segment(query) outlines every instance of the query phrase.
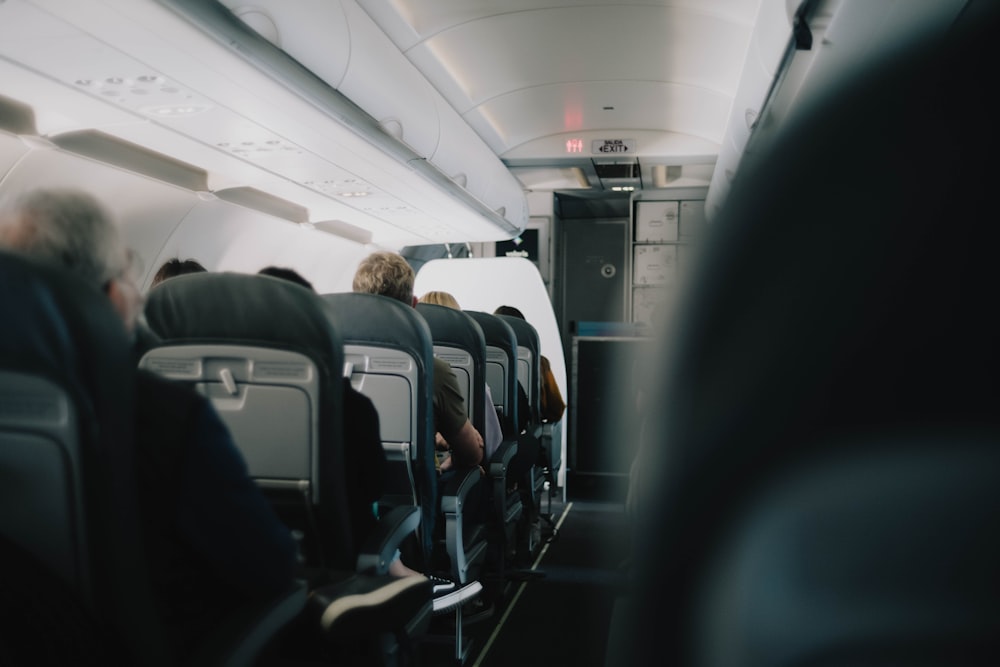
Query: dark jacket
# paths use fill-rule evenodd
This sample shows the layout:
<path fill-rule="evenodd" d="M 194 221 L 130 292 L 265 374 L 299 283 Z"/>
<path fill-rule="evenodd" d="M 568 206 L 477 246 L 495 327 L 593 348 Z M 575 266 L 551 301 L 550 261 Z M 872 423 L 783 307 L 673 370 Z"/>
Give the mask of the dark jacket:
<path fill-rule="evenodd" d="M 243 459 L 210 402 L 189 387 L 139 370 L 136 383 L 136 440 L 140 511 L 155 601 L 175 651 L 175 658 L 182 661 L 228 612 L 249 602 L 266 600 L 283 592 L 292 582 L 296 560 L 296 544 L 248 473 Z"/>

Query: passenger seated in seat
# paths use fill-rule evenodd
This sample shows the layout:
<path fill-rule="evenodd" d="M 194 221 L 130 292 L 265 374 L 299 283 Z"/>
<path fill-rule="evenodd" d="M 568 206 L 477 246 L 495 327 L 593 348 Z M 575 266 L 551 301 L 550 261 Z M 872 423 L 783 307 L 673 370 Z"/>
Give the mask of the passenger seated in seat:
<path fill-rule="evenodd" d="M 488 383 L 485 387 L 485 411 L 484 460 L 489 461 L 503 440 L 503 433 Z M 450 293 L 441 291 L 430 291 L 419 299 L 419 303 L 426 303 L 448 307 L 457 310 L 462 310 L 456 299 Z M 440 432 L 435 432 L 436 449 L 447 451 L 451 448 Z M 450 455 L 440 463 L 440 470 L 448 470 L 452 464 Z"/>
<path fill-rule="evenodd" d="M 386 457 L 381 441 L 381 433 L 378 413 L 372 401 L 362 393 L 354 389 L 349 379 L 343 378 L 343 408 L 345 417 L 343 421 L 345 466 L 348 473 L 346 477 L 346 493 L 355 544 L 362 545 L 373 532 L 378 523 L 376 508 L 377 502 L 383 495 L 385 485 Z M 270 266 L 260 270 L 259 274 L 290 281 L 314 291 L 312 284 L 294 270 L 289 268 Z M 398 549 L 388 567 L 388 573 L 393 577 L 425 576 L 403 563 Z M 431 576 L 433 593 L 437 599 L 453 594 L 456 587 L 454 582 Z"/>
<path fill-rule="evenodd" d="M 183 261 L 178 258 L 173 258 L 163 263 L 154 276 L 150 286 L 151 288 L 157 286 L 165 280 L 182 275 L 204 272 L 208 270 L 204 266 L 195 260 L 189 259 Z"/>
<path fill-rule="evenodd" d="M 484 442 L 482 437 L 469 421 L 457 380 L 451 368 L 446 362 L 434 357 L 433 373 L 434 377 L 433 415 L 435 431 L 441 434 L 450 447 L 454 469 L 463 470 L 479 467 L 483 460 Z M 353 292 L 374 294 L 391 297 L 414 308 L 417 301 L 413 294 L 415 274 L 410 266 L 402 256 L 391 252 L 380 251 L 371 254 L 363 260 L 356 271 L 353 281 Z M 482 587 L 479 582 L 473 581 L 449 594 L 449 598 L 459 601 L 465 595 L 475 595 Z M 467 504 L 466 509 L 470 514 L 476 510 Z M 474 505 L 475 493 L 468 496 Z M 440 592 L 435 585 L 435 596 Z"/>
<path fill-rule="evenodd" d="M 540 355 L 541 382 L 540 389 L 540 417 L 543 423 L 556 423 L 562 418 L 566 406 L 561 394 L 559 387 L 552 372 L 550 362 L 545 355 Z M 518 309 L 512 306 L 502 305 L 495 310 L 493 314 L 511 316 L 525 320 L 523 313 Z"/>
<path fill-rule="evenodd" d="M 434 394 L 433 401 L 435 430 L 441 434 L 450 446 L 454 466 L 458 469 L 467 469 L 479 466 L 483 460 L 484 442 L 482 437 L 469 421 L 460 390 L 453 371 L 447 363 L 434 357 Z M 402 256 L 391 252 L 377 252 L 368 256 L 360 265 L 353 280 L 353 288 L 355 292 L 378 294 L 396 299 L 413 307 L 417 302 L 413 294 L 414 272 Z"/>
<path fill-rule="evenodd" d="M 384 493 L 386 460 L 381 441 L 378 412 L 369 398 L 353 388 L 348 378 L 343 379 L 343 420 L 346 492 L 355 544 L 362 545 L 378 524 L 374 505 Z M 293 282 L 314 291 L 312 285 L 293 269 L 273 267 L 263 268 L 257 273 Z M 389 568 L 390 574 L 400 577 L 420 574 L 403 565 L 398 553 Z"/>
<path fill-rule="evenodd" d="M 141 518 L 155 604 L 171 640 L 176 662 L 184 662 L 197 644 L 231 611 L 247 604 L 275 598 L 290 587 L 296 567 L 296 544 L 249 476 L 244 462 L 211 404 L 189 387 L 136 370 L 136 417 L 137 477 Z M 105 293 L 129 330 L 133 330 L 143 301 L 129 267 L 127 251 L 114 223 L 101 205 L 91 195 L 75 190 L 41 190 L 29 193 L 0 214 L 0 246 L 70 270 Z"/>
<path fill-rule="evenodd" d="M 312 284 L 300 274 L 291 268 L 274 266 L 268 266 L 257 272 L 261 275 L 265 275 L 273 277 L 281 278 L 300 285 L 312 291 L 315 291 Z"/>
<path fill-rule="evenodd" d="M 189 259 L 183 261 L 178 258 L 173 258 L 164 262 L 157 271 L 151 282 L 150 289 L 157 286 L 166 280 L 177 276 L 208 271 L 205 267 L 195 260 Z M 135 346 L 134 355 L 137 363 L 145 353 L 160 343 L 160 338 L 148 326 L 141 311 L 134 326 Z"/>

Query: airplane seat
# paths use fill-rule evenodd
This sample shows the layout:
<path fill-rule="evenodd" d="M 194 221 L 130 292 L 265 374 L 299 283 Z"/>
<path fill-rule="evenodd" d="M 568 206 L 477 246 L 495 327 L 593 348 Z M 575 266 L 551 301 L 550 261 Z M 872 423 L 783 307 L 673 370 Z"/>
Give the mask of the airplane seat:
<path fill-rule="evenodd" d="M 517 348 L 517 368 L 516 377 L 525 392 L 530 410 L 528 416 L 521 415 L 522 420 L 527 420 L 529 424 L 535 425 L 539 424 L 541 420 L 539 416 L 540 404 L 540 345 L 537 332 L 531 324 L 520 318 L 507 315 L 494 315 L 510 326 L 514 331 Z"/>
<path fill-rule="evenodd" d="M 147 321 L 161 341 L 144 355 L 139 366 L 175 380 L 191 383 L 212 401 L 246 461 L 249 474 L 261 488 L 283 520 L 299 537 L 305 574 L 314 599 L 343 599 L 342 604 L 354 604 L 358 578 L 348 576 L 355 572 L 387 576 L 385 569 L 397 547 L 414 529 L 420 517 L 413 511 L 383 516 L 369 542 L 354 544 L 348 501 L 343 430 L 343 347 L 330 309 L 315 293 L 291 282 L 267 276 L 226 273 L 201 273 L 174 277 L 150 291 L 145 311 Z M 324 610 L 311 603 L 299 621 L 312 631 L 319 620 L 327 641 L 342 647 L 377 634 L 413 636 L 423 633 L 430 621 L 430 585 L 422 598 L 390 601 L 406 608 L 385 614 L 385 624 L 371 624 L 367 634 L 345 625 L 330 626 L 319 617 Z"/>
<path fill-rule="evenodd" d="M 466 312 L 443 306 L 418 302 L 416 309 L 430 327 L 436 356 L 450 365 L 455 373 L 472 424 L 481 434 L 485 434 L 486 410 L 495 408 L 486 405 L 485 395 L 486 379 L 486 342 L 481 327 Z M 484 461 L 483 468 L 488 469 L 489 479 L 485 488 L 482 481 L 477 483 L 488 496 L 484 499 L 491 504 L 494 527 L 501 529 L 507 525 L 510 508 L 506 491 L 506 471 L 516 451 L 516 441 L 505 437 L 489 461 Z M 474 578 L 485 557 L 486 544 L 483 526 L 464 521 L 464 527 L 450 509 L 454 504 L 442 501 L 449 532 L 475 530 L 477 534 L 465 536 L 465 554 L 457 553 L 452 559 L 464 570 L 470 571 L 463 576 Z M 454 549 L 453 540 L 448 540 L 449 550 Z M 470 542 L 471 538 L 477 540 L 478 544 Z M 474 560 L 469 554 L 474 553 Z"/>
<path fill-rule="evenodd" d="M 518 356 L 516 335 L 512 327 L 498 316 L 480 311 L 464 311 L 482 328 L 486 344 L 486 378 L 504 429 L 504 438 L 513 440 L 516 446 L 508 463 L 502 487 L 497 483 L 494 493 L 494 505 L 503 508 L 502 518 L 505 537 L 505 554 L 516 549 L 515 535 L 518 523 L 524 514 L 524 504 L 520 487 L 520 479 L 531 466 L 536 455 L 522 436 L 530 416 L 520 414 L 519 385 L 517 375 Z"/>
<path fill-rule="evenodd" d="M 247 463 L 248 470 L 289 526 L 303 533 L 302 545 L 307 567 L 353 570 L 356 556 L 350 525 L 342 467 L 342 348 L 336 329 L 331 326 L 315 296 L 298 286 L 262 276 L 224 273 L 202 273 L 175 277 L 150 291 L 145 311 L 147 322 L 162 340 L 143 356 L 139 366 L 174 380 L 190 382 L 211 399 Z"/>
<path fill-rule="evenodd" d="M 372 400 L 378 412 L 383 445 L 389 462 L 389 476 L 386 493 L 379 502 L 381 512 L 396 507 L 418 508 L 420 521 L 409 549 L 403 552 L 404 560 L 409 566 L 426 571 L 432 568 L 433 533 L 437 512 L 437 475 L 434 464 L 432 346 L 426 324 L 411 307 L 390 298 L 377 295 L 353 293 L 336 293 L 321 295 L 342 334 L 345 356 L 345 375 L 350 376 L 353 387 Z"/>
<path fill-rule="evenodd" d="M 488 478 L 482 480 L 477 468 L 449 481 L 442 490 L 441 508 L 445 522 L 444 542 L 452 567 L 452 576 L 459 581 L 484 580 L 483 602 L 495 594 L 493 582 L 483 576 L 492 566 L 502 573 L 503 540 L 496 540 L 499 534 L 502 538 L 504 505 L 498 505 L 494 493 L 497 488 L 505 489 L 505 471 L 516 450 L 516 441 L 504 439 L 488 461 L 484 460 L 481 467 L 488 471 Z M 482 434 L 486 433 L 486 409 L 493 409 L 492 405 L 487 406 L 485 373 L 486 349 L 482 330 L 474 320 L 461 310 L 428 303 L 417 303 L 416 310 L 429 327 L 432 336 L 434 355 L 448 364 L 454 372 L 472 425 Z M 458 607 L 455 612 L 454 640 L 456 661 L 462 664 L 472 647 L 463 637 L 464 611 Z M 478 509 L 473 516 L 469 516 L 467 500 L 463 501 L 458 490 L 470 488 L 470 494 L 479 494 Z M 483 522 L 484 511 L 490 506 L 494 509 L 488 515 L 493 521 Z M 500 562 L 491 563 L 491 552 Z"/>
<path fill-rule="evenodd" d="M 139 522 L 132 441 L 132 387 L 134 372 L 127 334 L 107 298 L 69 274 L 4 252 L 0 254 L 0 309 L 6 316 L 0 335 L 0 515 L 2 563 L 0 574 L 0 607 L 4 621 L 0 650 L 3 659 L 26 664 L 41 662 L 66 663 L 89 659 L 110 663 L 165 664 L 166 644 L 154 611 Z"/>
<path fill-rule="evenodd" d="M 889 59 L 872 63 L 781 130 L 776 142 L 751 151 L 720 216 L 714 222 L 687 291 L 674 311 L 652 448 L 640 453 L 660 492 L 637 525 L 635 582 L 626 640 L 613 644 L 608 664 L 680 664 L 696 666 L 993 665 L 1000 650 L 1000 535 L 995 528 L 1000 517 L 1000 327 L 992 307 L 998 290 L 996 259 L 1000 230 L 994 219 L 1000 143 L 992 94 L 980 76 L 996 69 L 997 5 L 972 3 L 945 36 L 900 46 Z M 859 158 L 873 178 L 858 179 Z"/>
<path fill-rule="evenodd" d="M 540 344 L 537 332 L 531 324 L 520 318 L 507 315 L 496 315 L 513 328 L 517 342 L 517 378 L 526 395 L 528 408 L 527 433 L 538 442 L 539 456 L 529 469 L 525 500 L 538 517 L 546 519 L 550 528 L 554 528 L 551 516 L 551 499 L 556 487 L 556 468 L 551 467 L 552 429 L 542 422 L 540 414 L 541 377 Z M 529 527 L 526 533 L 528 553 L 536 553 L 542 542 Z M 549 514 L 541 514 L 541 501 L 546 481 L 549 485 Z"/>

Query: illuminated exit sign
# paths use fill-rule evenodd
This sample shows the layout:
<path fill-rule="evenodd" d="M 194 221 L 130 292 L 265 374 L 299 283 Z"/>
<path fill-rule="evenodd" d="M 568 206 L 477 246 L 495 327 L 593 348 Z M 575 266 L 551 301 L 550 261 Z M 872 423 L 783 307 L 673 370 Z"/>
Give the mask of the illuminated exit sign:
<path fill-rule="evenodd" d="M 630 155 L 636 153 L 637 148 L 635 139 L 600 139 L 593 140 L 591 150 L 592 154 L 607 154 Z"/>

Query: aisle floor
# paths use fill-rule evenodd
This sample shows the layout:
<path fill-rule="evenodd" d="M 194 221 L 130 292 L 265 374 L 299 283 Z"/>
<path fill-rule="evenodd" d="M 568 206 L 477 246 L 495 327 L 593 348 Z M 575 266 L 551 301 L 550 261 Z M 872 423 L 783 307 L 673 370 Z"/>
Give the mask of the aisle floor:
<path fill-rule="evenodd" d="M 542 548 L 531 567 L 527 580 L 507 583 L 489 618 L 465 626 L 465 636 L 472 644 L 465 664 L 470 667 L 548 666 L 603 667 L 606 663 L 607 641 L 613 606 L 622 589 L 621 565 L 627 555 L 628 534 L 622 504 L 584 500 L 571 500 L 566 503 L 552 503 L 552 518 L 558 529 L 555 537 Z M 448 645 L 430 645 L 422 651 L 422 666 L 433 667 L 456 664 Z"/>

